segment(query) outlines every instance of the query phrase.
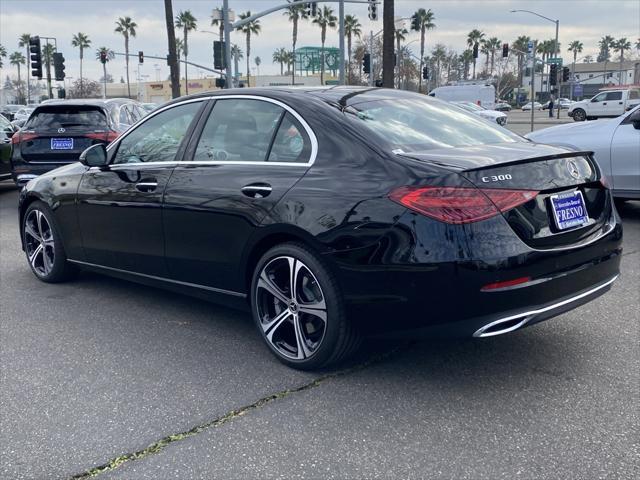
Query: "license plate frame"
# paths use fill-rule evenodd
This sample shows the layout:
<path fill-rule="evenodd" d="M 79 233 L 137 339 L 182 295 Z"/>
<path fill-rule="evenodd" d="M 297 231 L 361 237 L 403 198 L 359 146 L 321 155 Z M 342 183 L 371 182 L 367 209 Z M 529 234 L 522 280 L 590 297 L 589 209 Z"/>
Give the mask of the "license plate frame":
<path fill-rule="evenodd" d="M 73 150 L 74 146 L 74 139 L 67 137 L 65 138 L 50 138 L 50 150 Z"/>
<path fill-rule="evenodd" d="M 573 229 L 582 227 L 589 222 L 589 216 L 582 192 L 579 190 L 572 190 L 574 191 L 560 193 L 549 197 L 555 225 L 558 231 L 562 232 Z"/>

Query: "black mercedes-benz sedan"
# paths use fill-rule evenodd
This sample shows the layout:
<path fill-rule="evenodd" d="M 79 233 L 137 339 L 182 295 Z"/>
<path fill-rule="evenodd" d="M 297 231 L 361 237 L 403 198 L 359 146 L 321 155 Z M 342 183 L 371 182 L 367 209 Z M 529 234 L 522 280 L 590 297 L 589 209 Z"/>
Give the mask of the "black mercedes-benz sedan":
<path fill-rule="evenodd" d="M 415 93 L 382 89 L 336 87 L 315 89 L 246 89 L 221 91 L 180 98 L 156 110 L 109 145 L 95 144 L 82 153 L 80 162 L 61 167 L 29 182 L 21 192 L 19 212 L 23 247 L 34 275 L 46 282 L 59 282 L 83 268 L 249 308 L 264 342 L 280 360 L 295 368 L 312 369 L 338 362 L 355 349 L 363 336 L 427 333 L 488 337 L 513 331 L 570 310 L 606 292 L 619 274 L 622 228 L 607 185 L 590 153 L 533 143 L 447 103 Z"/>

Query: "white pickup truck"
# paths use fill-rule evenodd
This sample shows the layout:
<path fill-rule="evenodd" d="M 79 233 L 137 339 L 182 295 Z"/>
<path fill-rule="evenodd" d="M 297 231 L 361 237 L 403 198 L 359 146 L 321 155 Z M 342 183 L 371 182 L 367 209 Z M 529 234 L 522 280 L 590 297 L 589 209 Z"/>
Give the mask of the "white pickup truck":
<path fill-rule="evenodd" d="M 581 121 L 603 117 L 616 117 L 631 109 L 640 103 L 640 90 L 636 89 L 607 89 L 599 93 L 589 100 L 585 100 L 574 103 L 569 108 L 568 115 L 576 121 Z"/>

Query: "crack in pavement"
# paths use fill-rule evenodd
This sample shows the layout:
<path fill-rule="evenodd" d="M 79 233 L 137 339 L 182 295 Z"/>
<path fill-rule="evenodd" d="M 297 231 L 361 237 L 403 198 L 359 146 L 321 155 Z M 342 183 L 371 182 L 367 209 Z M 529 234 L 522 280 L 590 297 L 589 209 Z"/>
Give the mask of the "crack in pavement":
<path fill-rule="evenodd" d="M 223 415 L 205 423 L 194 427 L 189 430 L 169 435 L 164 437 L 145 448 L 131 453 L 127 453 L 111 459 L 103 464 L 89 469 L 81 473 L 71 476 L 68 480 L 85 480 L 116 469 L 126 463 L 142 459 L 148 456 L 159 453 L 172 443 L 180 441 L 196 435 L 210 428 L 219 427 L 244 415 L 249 412 L 260 408 L 272 402 L 316 387 L 329 380 L 347 375 L 363 369 L 375 363 L 382 361 L 396 353 L 403 348 L 409 346 L 414 342 L 408 342 L 381 354 L 376 355 L 365 361 L 347 369 L 323 375 L 299 387 L 282 390 L 276 393 L 265 396 L 250 404 L 228 412 Z"/>

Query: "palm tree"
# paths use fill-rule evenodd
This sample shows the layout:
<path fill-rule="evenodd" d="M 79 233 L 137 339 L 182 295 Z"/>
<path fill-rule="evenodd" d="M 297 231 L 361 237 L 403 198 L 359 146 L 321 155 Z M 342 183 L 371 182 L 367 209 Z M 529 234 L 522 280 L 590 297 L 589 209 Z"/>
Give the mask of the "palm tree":
<path fill-rule="evenodd" d="M 597 62 L 604 61 L 604 76 L 603 83 L 606 83 L 607 75 L 607 64 L 610 58 L 610 51 L 613 47 L 615 40 L 612 36 L 608 35 L 602 37 L 598 44 L 600 48 L 600 52 L 597 58 Z"/>
<path fill-rule="evenodd" d="M 293 23 L 292 40 L 292 53 L 294 61 L 292 71 L 292 85 L 295 85 L 295 55 L 298 31 L 298 24 L 299 20 L 304 20 L 308 19 L 308 15 L 305 6 L 301 5 L 293 5 L 284 10 L 284 15 L 287 16 L 289 21 Z M 293 0 L 288 0 L 289 4 Z"/>
<path fill-rule="evenodd" d="M 467 44 L 472 50 L 475 45 L 480 43 L 483 39 L 485 35 L 483 32 L 477 29 L 473 29 L 467 36 Z M 477 59 L 475 57 L 473 60 L 473 78 L 476 79 L 476 63 Z"/>
<path fill-rule="evenodd" d="M 224 41 L 224 23 L 222 19 L 218 19 L 217 16 L 212 15 L 211 26 L 217 26 L 219 29 L 219 40 L 222 44 Z"/>
<path fill-rule="evenodd" d="M 42 59 L 44 60 L 43 65 L 48 73 L 50 72 L 53 56 L 56 51 L 54 44 L 47 43 L 42 47 L 41 51 L 42 55 Z"/>
<path fill-rule="evenodd" d="M 30 65 L 30 57 L 29 44 L 31 36 L 29 33 L 24 33 L 19 37 L 19 41 L 18 43 L 19 47 L 26 48 L 26 58 Z M 27 82 L 26 80 L 27 88 L 27 103 L 30 103 L 30 85 L 29 74 L 27 70 Z"/>
<path fill-rule="evenodd" d="M 406 28 L 402 27 L 403 28 L 395 28 L 394 32 L 396 43 L 396 50 L 398 70 L 398 88 L 400 88 L 401 83 L 400 72 L 400 68 L 403 62 L 402 55 L 404 53 L 401 47 L 401 42 L 405 41 L 407 36 L 409 32 Z"/>
<path fill-rule="evenodd" d="M 362 26 L 356 16 L 352 15 L 346 15 L 344 19 L 344 31 L 347 38 L 348 66 L 348 71 L 347 82 L 348 84 L 351 77 L 351 65 L 352 43 L 352 39 L 354 36 L 360 39 L 362 32 L 361 28 Z"/>
<path fill-rule="evenodd" d="M 247 87 L 251 86 L 250 85 L 250 56 L 251 36 L 252 34 L 257 35 L 256 36 L 260 34 L 261 30 L 260 20 L 254 20 L 243 25 L 237 29 L 246 35 L 246 54 L 247 70 L 246 74 L 247 80 Z M 245 19 L 251 16 L 251 10 L 239 15 L 240 19 Z"/>
<path fill-rule="evenodd" d="M 106 90 L 107 78 L 106 63 L 114 59 L 116 54 L 110 48 L 103 46 L 96 49 L 96 59 L 101 61 L 103 69 L 103 98 L 106 98 Z M 104 61 L 101 60 L 104 54 Z"/>
<path fill-rule="evenodd" d="M 238 73 L 239 69 L 238 65 L 240 60 L 245 57 L 244 56 L 243 51 L 241 50 L 237 44 L 232 44 L 231 49 L 231 57 L 233 58 L 234 64 L 234 70 L 236 77 L 236 79 L 231 80 L 234 82 L 238 77 Z"/>
<path fill-rule="evenodd" d="M 293 52 L 289 51 L 286 51 L 284 57 L 284 62 L 288 69 L 290 70 L 294 63 L 294 57 Z"/>
<path fill-rule="evenodd" d="M 422 83 L 422 74 L 424 59 L 425 39 L 426 31 L 436 28 L 436 26 L 434 22 L 435 16 L 431 9 L 426 10 L 420 7 L 411 17 L 411 30 L 420 32 L 420 54 L 419 77 L 419 82 L 418 91 L 421 91 Z"/>
<path fill-rule="evenodd" d="M 492 37 L 487 40 L 486 44 L 490 52 L 491 60 L 490 76 L 493 76 L 494 69 L 495 63 L 495 54 L 497 50 L 501 48 L 502 42 L 496 37 Z"/>
<path fill-rule="evenodd" d="M 635 44 L 635 49 L 639 51 L 640 53 L 640 38 L 638 38 Z"/>
<path fill-rule="evenodd" d="M 26 59 L 24 55 L 20 52 L 16 51 L 10 55 L 9 60 L 10 64 L 16 66 L 18 70 L 18 95 L 21 101 L 22 99 L 22 94 L 20 93 L 21 81 L 21 65 L 24 65 L 26 63 Z M 17 102 L 20 103 L 22 102 Z"/>
<path fill-rule="evenodd" d="M 283 76 L 284 74 L 284 63 L 286 62 L 287 50 L 283 47 L 278 49 L 274 52 L 272 57 L 273 63 L 279 63 L 280 65 L 280 75 Z"/>
<path fill-rule="evenodd" d="M 184 50 L 184 43 L 182 39 L 178 38 L 177 37 L 175 42 L 176 48 L 176 55 L 179 59 L 182 55 Z"/>
<path fill-rule="evenodd" d="M 3 63 L 2 59 L 7 57 L 7 53 L 6 48 L 2 45 L 0 45 L 0 68 L 3 68 Z"/>
<path fill-rule="evenodd" d="M 125 49 L 126 73 L 127 87 L 128 97 L 131 97 L 130 85 L 129 70 L 129 39 L 136 36 L 136 32 L 137 24 L 128 16 L 120 17 L 116 23 L 115 33 L 120 33 L 124 36 L 125 44 Z"/>
<path fill-rule="evenodd" d="M 436 44 L 432 52 L 432 60 L 435 64 L 436 68 L 435 83 L 435 87 L 438 87 L 440 85 L 441 75 L 441 64 L 445 61 L 447 54 L 446 47 L 442 44 Z"/>
<path fill-rule="evenodd" d="M 463 68 L 463 76 L 464 80 L 467 80 L 469 75 L 469 70 L 470 66 L 473 61 L 473 53 L 471 49 L 465 49 L 462 53 L 458 59 L 462 62 Z"/>
<path fill-rule="evenodd" d="M 260 75 L 260 71 L 261 59 L 259 56 L 257 56 L 254 58 L 254 62 L 256 66 L 257 70 L 257 74 L 258 76 Z"/>
<path fill-rule="evenodd" d="M 620 54 L 619 82 L 619 85 L 622 85 L 622 74 L 624 58 L 624 52 L 632 48 L 631 42 L 625 37 L 623 37 L 614 42 L 612 46 L 614 50 L 618 51 Z"/>
<path fill-rule="evenodd" d="M 188 47 L 188 32 L 197 29 L 197 20 L 188 9 L 185 11 L 180 11 L 176 17 L 175 22 L 175 27 L 183 29 L 183 53 L 185 60 L 185 93 L 188 94 L 188 78 L 187 69 Z"/>
<path fill-rule="evenodd" d="M 80 68 L 80 74 L 79 85 L 80 97 L 84 96 L 83 95 L 83 76 L 82 71 L 83 57 L 83 53 L 84 49 L 90 47 L 91 41 L 86 34 L 79 32 L 77 35 L 73 35 L 71 43 L 73 47 L 79 48 Z"/>
<path fill-rule="evenodd" d="M 489 70 L 490 48 L 489 48 L 487 39 L 483 39 L 480 43 L 480 53 L 485 55 L 486 57 L 485 68 L 483 73 L 488 76 Z"/>
<path fill-rule="evenodd" d="M 571 42 L 568 48 L 568 51 L 573 53 L 572 74 L 573 75 L 575 75 L 575 66 L 577 58 L 578 53 L 581 53 L 583 50 L 583 43 L 578 40 L 576 40 Z M 572 87 L 572 92 L 573 90 L 573 85 Z"/>
<path fill-rule="evenodd" d="M 528 48 L 528 44 L 531 40 L 529 36 L 524 35 L 519 37 L 512 43 L 512 49 L 516 52 L 517 60 L 518 81 L 518 85 L 522 86 L 523 80 L 524 66 L 525 56 Z"/>
<path fill-rule="evenodd" d="M 337 17 L 333 14 L 334 12 L 332 8 L 323 5 L 322 9 L 318 10 L 317 15 L 312 21 L 319 26 L 321 30 L 321 69 L 320 67 L 321 84 L 324 85 L 325 57 L 325 45 L 327 28 L 336 28 L 337 24 Z"/>

